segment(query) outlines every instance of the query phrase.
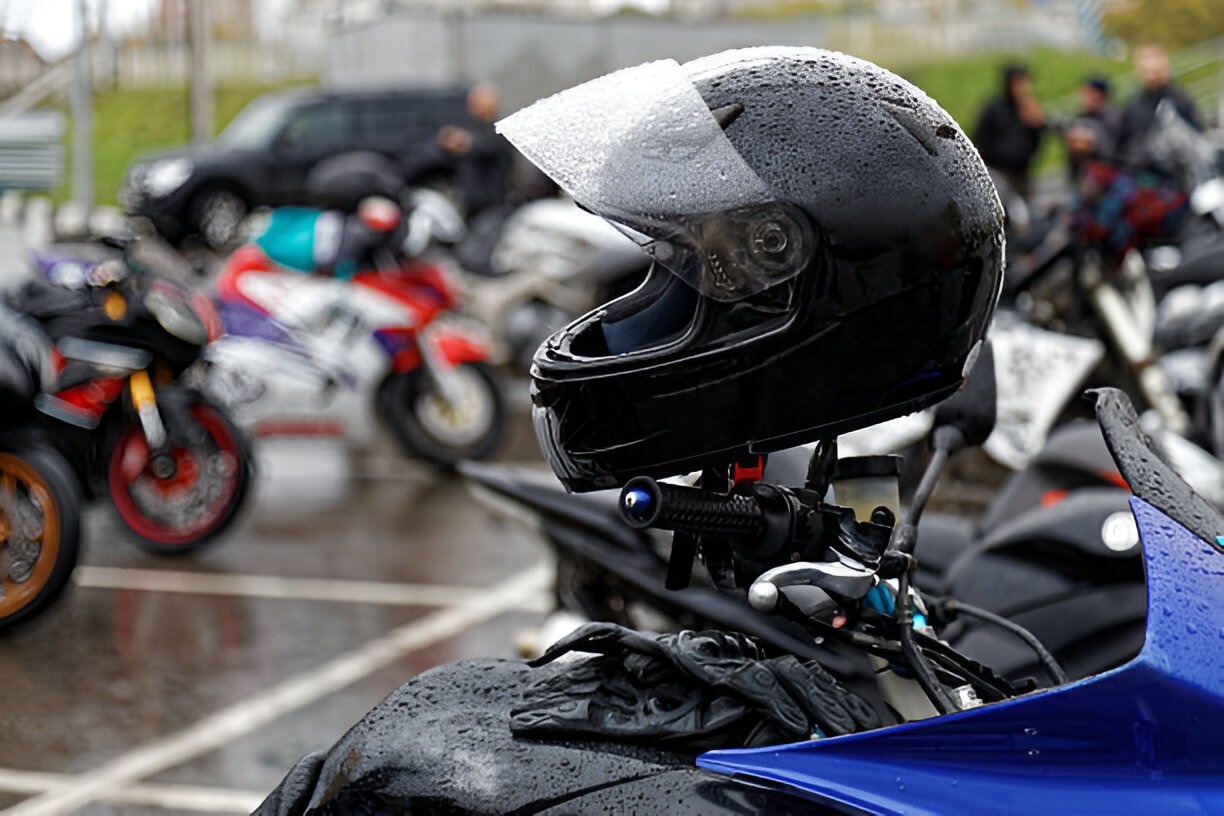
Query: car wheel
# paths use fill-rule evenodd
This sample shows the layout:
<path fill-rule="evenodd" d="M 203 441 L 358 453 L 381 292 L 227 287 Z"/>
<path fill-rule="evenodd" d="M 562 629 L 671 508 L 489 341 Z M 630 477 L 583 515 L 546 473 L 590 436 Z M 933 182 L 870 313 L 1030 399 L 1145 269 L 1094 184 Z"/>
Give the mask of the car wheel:
<path fill-rule="evenodd" d="M 233 189 L 222 187 L 213 187 L 198 193 L 193 200 L 191 211 L 191 221 L 196 230 L 213 249 L 222 250 L 230 248 L 237 242 L 241 225 L 249 210 L 246 200 Z"/>

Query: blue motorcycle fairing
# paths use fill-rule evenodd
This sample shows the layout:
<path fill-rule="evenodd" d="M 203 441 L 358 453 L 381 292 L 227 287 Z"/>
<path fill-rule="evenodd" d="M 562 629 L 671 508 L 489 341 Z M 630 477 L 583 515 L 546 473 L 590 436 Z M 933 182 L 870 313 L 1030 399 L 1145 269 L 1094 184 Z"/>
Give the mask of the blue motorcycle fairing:
<path fill-rule="evenodd" d="M 254 242 L 275 264 L 300 272 L 311 272 L 318 264 L 317 230 L 324 211 L 315 208 L 299 207 L 282 207 L 272 210 L 267 225 Z"/>
<path fill-rule="evenodd" d="M 698 757 L 697 764 L 711 771 L 779 783 L 826 801 L 885 815 L 1159 813 L 1163 815 L 1224 813 L 1224 558 L 1222 551 L 1140 498 L 1130 499 L 1143 542 L 1149 597 L 1145 643 L 1138 657 L 1117 669 L 1065 686 L 958 713 L 869 732 L 772 748 L 712 751 Z"/>

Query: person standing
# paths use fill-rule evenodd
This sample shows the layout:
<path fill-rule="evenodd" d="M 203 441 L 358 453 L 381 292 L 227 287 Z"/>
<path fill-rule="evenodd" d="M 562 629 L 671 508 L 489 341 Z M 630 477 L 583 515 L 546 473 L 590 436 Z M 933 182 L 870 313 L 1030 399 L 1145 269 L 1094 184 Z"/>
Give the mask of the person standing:
<path fill-rule="evenodd" d="M 1188 199 L 1193 182 L 1184 158 L 1176 148 L 1186 134 L 1196 137 L 1203 128 L 1197 110 L 1186 92 L 1172 82 L 1169 56 L 1159 45 L 1144 45 L 1135 50 L 1135 68 L 1142 85 L 1122 110 L 1114 165 L 1089 162 L 1078 177 L 1078 203 L 1072 220 L 1079 237 L 1097 242 L 1108 262 L 1118 267 L 1127 253 L 1154 240 L 1163 240 L 1177 233 L 1189 211 Z M 1166 106 L 1175 111 L 1181 127 L 1170 129 L 1163 126 L 1161 110 Z"/>
<path fill-rule="evenodd" d="M 1044 111 L 1034 97 L 1032 83 L 1028 69 L 1021 65 L 1008 65 L 1003 72 L 1003 90 L 1001 95 L 987 104 L 978 120 L 972 138 L 988 169 L 1000 175 L 1020 197 L 1027 201 L 1030 193 L 1030 164 L 1038 149 L 1046 124 Z"/>
<path fill-rule="evenodd" d="M 1138 47 L 1135 52 L 1135 67 L 1142 86 L 1123 108 L 1119 127 L 1117 155 L 1125 163 L 1134 167 L 1144 167 L 1150 160 L 1148 138 L 1156 123 L 1157 110 L 1161 103 L 1167 101 L 1184 121 L 1197 132 L 1202 130 L 1202 121 L 1192 100 L 1186 92 L 1172 80 L 1170 60 L 1166 51 L 1159 45 L 1147 44 Z"/>
<path fill-rule="evenodd" d="M 466 216 L 470 219 L 485 210 L 503 203 L 507 198 L 516 153 L 511 145 L 494 130 L 494 123 L 498 117 L 500 98 L 496 88 L 489 83 L 476 83 L 469 91 L 466 102 L 469 121 L 459 125 L 449 125 L 441 129 L 437 137 L 437 145 L 454 160 L 454 181 Z"/>
<path fill-rule="evenodd" d="M 1112 103 L 1110 81 L 1102 76 L 1092 76 L 1085 81 L 1079 90 L 1080 110 L 1077 118 L 1092 124 L 1094 131 L 1096 157 L 1105 160 L 1111 160 L 1115 158 L 1121 123 L 1121 111 Z"/>
<path fill-rule="evenodd" d="M 1110 102 L 1110 83 L 1105 77 L 1094 76 L 1085 80 L 1079 90 L 1080 106 L 1075 118 L 1064 128 L 1064 142 L 1067 153 L 1069 174 L 1073 182 L 1079 179 L 1089 162 L 1116 162 L 1117 140 L 1122 112 Z"/>

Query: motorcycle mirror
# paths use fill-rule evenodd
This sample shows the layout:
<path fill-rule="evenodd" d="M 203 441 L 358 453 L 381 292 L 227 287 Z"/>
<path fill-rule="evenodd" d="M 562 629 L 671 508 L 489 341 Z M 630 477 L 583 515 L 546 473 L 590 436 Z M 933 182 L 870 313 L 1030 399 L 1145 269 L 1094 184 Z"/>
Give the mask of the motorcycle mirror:
<path fill-rule="evenodd" d="M 993 431 L 997 415 L 997 385 L 993 352 L 989 341 L 983 341 L 977 360 L 969 372 L 961 389 L 936 407 L 932 439 L 935 447 L 953 453 L 965 448 L 983 444 Z"/>

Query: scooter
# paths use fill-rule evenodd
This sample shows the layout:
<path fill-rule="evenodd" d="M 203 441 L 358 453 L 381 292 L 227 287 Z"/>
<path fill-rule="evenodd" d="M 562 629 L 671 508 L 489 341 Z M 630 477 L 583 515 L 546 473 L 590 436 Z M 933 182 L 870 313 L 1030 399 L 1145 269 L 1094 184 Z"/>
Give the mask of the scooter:
<path fill-rule="evenodd" d="M 253 242 L 231 254 L 220 274 L 215 292 L 226 333 L 208 349 L 207 391 L 230 407 L 238 421 L 258 436 L 283 433 L 342 435 L 359 442 L 373 439 L 374 425 L 352 420 L 377 415 L 390 427 L 406 453 L 446 468 L 463 459 L 485 457 L 494 450 L 502 435 L 506 415 L 499 378 L 490 364 L 490 345 L 482 331 L 456 314 L 458 291 L 450 274 L 439 263 L 406 257 L 388 242 L 349 264 L 361 267 L 347 280 L 316 274 L 318 258 L 297 251 L 303 244 L 309 248 L 320 217 L 348 218 L 337 230 L 349 230 L 353 217 L 296 208 L 274 210 L 266 227 Z"/>
<path fill-rule="evenodd" d="M 36 320 L 54 345 L 52 384 L 33 399 L 49 433 L 92 495 L 108 495 L 123 523 L 139 545 L 158 553 L 188 553 L 223 534 L 237 518 L 247 496 L 253 465 L 249 444 L 221 407 L 191 386 L 192 370 L 208 343 L 220 335 L 222 325 L 208 298 L 127 263 L 129 241 L 115 237 L 107 241 L 121 256 L 87 266 L 88 274 L 75 289 L 35 276 L 8 298 L 11 305 Z"/>
<path fill-rule="evenodd" d="M 738 583 L 754 609 L 788 618 L 803 629 L 829 671 L 722 632 L 651 638 L 601 624 L 582 629 L 550 648 L 533 669 L 514 662 L 467 662 L 434 669 L 400 687 L 327 751 L 305 757 L 265 801 L 259 813 L 436 811 L 493 813 L 524 812 L 812 813 L 1213 812 L 1224 806 L 1224 792 L 1213 780 L 1224 753 L 1212 734 L 1224 721 L 1224 654 L 1217 645 L 1224 605 L 1217 602 L 1224 517 L 1187 487 L 1160 457 L 1124 394 L 1108 388 L 1096 393 L 1096 408 L 1106 442 L 1133 494 L 1129 504 L 1144 554 L 1148 606 L 1142 647 L 1137 656 L 1109 670 L 1073 682 L 1037 640 L 1026 641 L 1057 681 L 1051 689 L 1009 681 L 947 645 L 930 626 L 930 607 L 912 587 L 908 565 L 920 550 L 919 521 L 941 467 L 953 450 L 983 435 L 974 416 L 936 425 L 936 449 L 913 497 L 894 511 L 880 503 L 869 522 L 811 496 L 817 491 L 760 483 L 738 494 L 632 480 L 618 497 L 622 514 L 630 524 L 729 542 L 732 561 L 777 564 Z M 554 662 L 572 651 L 589 655 Z"/>
<path fill-rule="evenodd" d="M 70 465 L 42 430 L 32 403 L 51 367 L 51 349 L 40 329 L 27 318 L 0 303 L 0 631 L 6 631 L 34 618 L 52 604 L 65 588 L 76 564 L 80 543 L 81 488 Z"/>

